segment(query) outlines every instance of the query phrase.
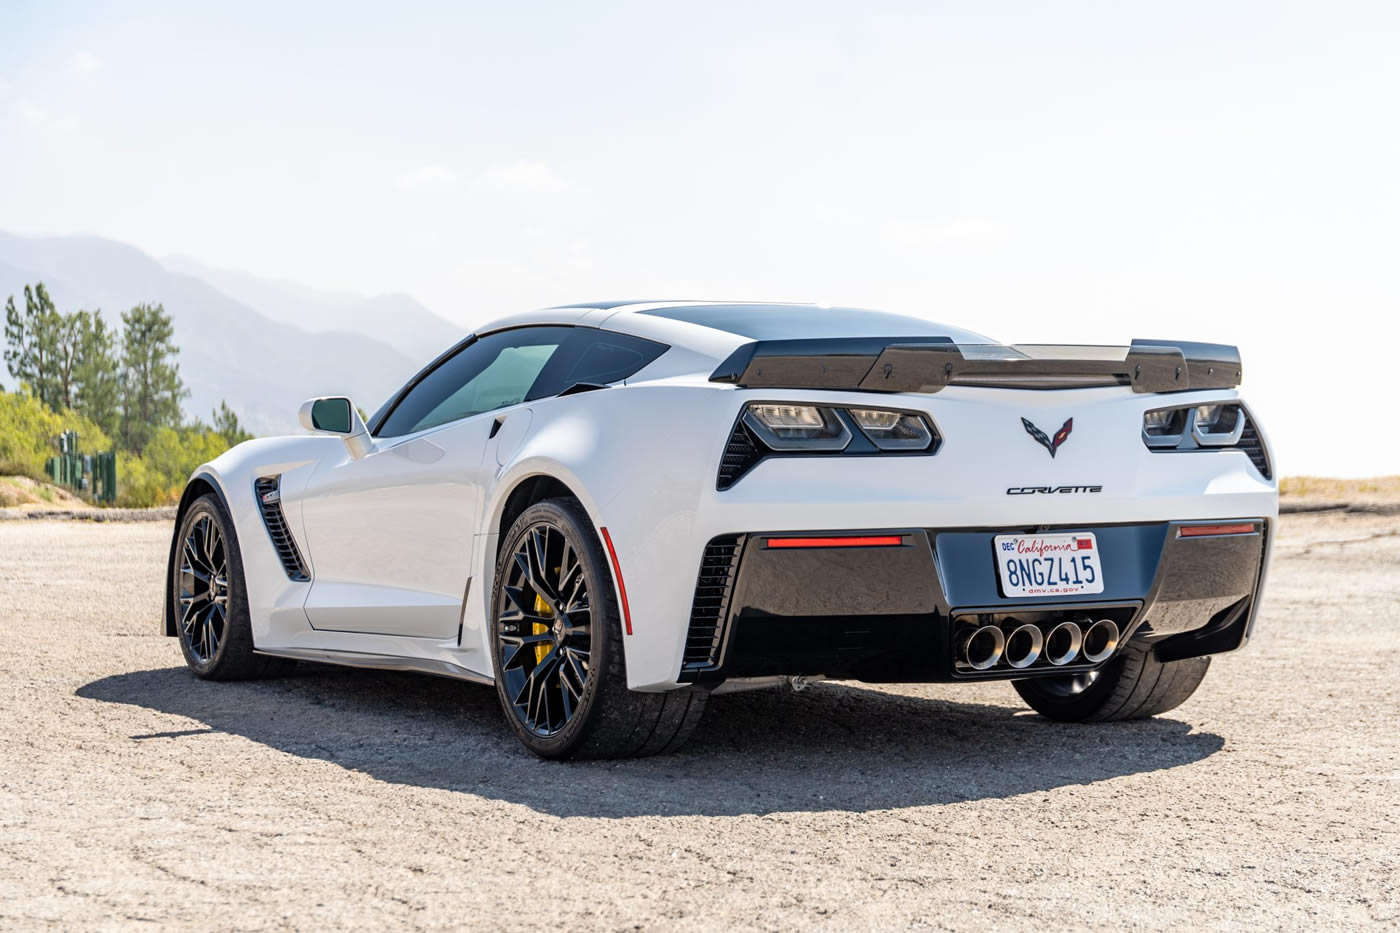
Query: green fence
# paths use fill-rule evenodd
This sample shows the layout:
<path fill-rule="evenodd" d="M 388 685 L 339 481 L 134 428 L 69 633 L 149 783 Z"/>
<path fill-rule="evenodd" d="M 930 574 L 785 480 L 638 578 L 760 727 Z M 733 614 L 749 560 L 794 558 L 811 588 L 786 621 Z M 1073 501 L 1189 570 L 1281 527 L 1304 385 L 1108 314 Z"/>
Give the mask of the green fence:
<path fill-rule="evenodd" d="M 78 432 L 68 430 L 58 437 L 59 454 L 46 460 L 45 472 L 56 483 L 88 495 L 96 501 L 110 503 L 115 501 L 117 485 L 115 451 L 92 454 L 80 453 Z"/>

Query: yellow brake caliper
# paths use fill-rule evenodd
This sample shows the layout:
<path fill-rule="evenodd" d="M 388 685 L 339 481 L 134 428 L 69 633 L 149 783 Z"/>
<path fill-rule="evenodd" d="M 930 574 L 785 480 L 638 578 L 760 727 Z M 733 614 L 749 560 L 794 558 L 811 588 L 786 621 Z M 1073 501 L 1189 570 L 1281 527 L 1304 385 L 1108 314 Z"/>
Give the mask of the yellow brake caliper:
<path fill-rule="evenodd" d="M 553 615 L 552 607 L 537 593 L 535 597 L 534 607 L 537 614 L 548 617 Z M 552 646 L 546 642 L 533 646 L 537 664 L 543 661 Z M 532 622 L 532 634 L 547 634 L 550 630 L 549 623 L 539 622 Z"/>

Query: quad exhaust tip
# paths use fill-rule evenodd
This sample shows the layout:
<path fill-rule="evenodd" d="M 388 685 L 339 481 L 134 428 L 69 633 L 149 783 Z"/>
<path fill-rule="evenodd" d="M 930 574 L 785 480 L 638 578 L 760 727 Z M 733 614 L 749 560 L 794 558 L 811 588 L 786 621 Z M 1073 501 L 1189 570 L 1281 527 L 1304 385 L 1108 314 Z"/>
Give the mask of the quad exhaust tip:
<path fill-rule="evenodd" d="M 1048 662 L 1056 666 L 1062 666 L 1070 663 L 1079 655 L 1083 641 L 1083 630 L 1077 622 L 1067 620 L 1055 625 L 1045 638 L 1045 651 Z"/>
<path fill-rule="evenodd" d="M 1006 638 L 1002 630 L 994 625 L 983 625 L 965 637 L 961 647 L 961 654 L 972 669 L 980 671 L 992 668 L 1001 660 L 1006 646 Z"/>
<path fill-rule="evenodd" d="M 1110 657 L 1117 648 L 1120 632 L 1116 623 L 1108 619 L 1100 619 L 1092 624 L 1083 632 L 1082 647 L 1083 657 L 1087 662 L 1096 663 Z"/>
<path fill-rule="evenodd" d="M 1004 656 L 1009 666 L 1015 669 L 1022 669 L 1030 666 L 1038 660 L 1044 647 L 1044 636 L 1039 627 L 1033 624 L 1025 623 L 1010 629 L 1005 641 Z M 1015 625 L 1015 620 L 1009 620 L 1009 625 Z"/>
<path fill-rule="evenodd" d="M 994 623 L 988 616 L 978 627 L 963 631 L 957 644 L 957 658 L 960 665 L 975 671 L 988 671 L 1003 663 L 1013 670 L 1025 670 L 1038 664 L 1060 667 L 1078 662 L 1097 664 L 1110 658 L 1119 646 L 1123 631 L 1115 621 L 1104 617 L 1096 621 L 1086 614 L 1070 619 L 1065 619 L 1053 625 L 1026 622 L 1014 617 L 1005 617 Z"/>

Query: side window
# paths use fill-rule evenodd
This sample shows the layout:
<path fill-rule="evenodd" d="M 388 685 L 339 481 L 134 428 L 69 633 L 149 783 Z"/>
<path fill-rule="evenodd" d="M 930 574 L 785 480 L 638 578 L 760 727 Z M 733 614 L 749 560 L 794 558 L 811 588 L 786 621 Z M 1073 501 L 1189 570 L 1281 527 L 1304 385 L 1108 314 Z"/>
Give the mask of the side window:
<path fill-rule="evenodd" d="M 530 400 L 560 393 L 577 384 L 607 385 L 630 377 L 662 355 L 669 347 L 664 344 L 629 335 L 585 327 L 578 327 L 558 352 L 529 395 Z"/>
<path fill-rule="evenodd" d="M 518 403 L 539 394 L 531 391 L 544 369 L 574 330 L 568 327 L 543 326 L 519 328 L 488 335 L 467 345 L 428 374 L 401 399 L 375 433 L 380 437 L 397 437 Z"/>

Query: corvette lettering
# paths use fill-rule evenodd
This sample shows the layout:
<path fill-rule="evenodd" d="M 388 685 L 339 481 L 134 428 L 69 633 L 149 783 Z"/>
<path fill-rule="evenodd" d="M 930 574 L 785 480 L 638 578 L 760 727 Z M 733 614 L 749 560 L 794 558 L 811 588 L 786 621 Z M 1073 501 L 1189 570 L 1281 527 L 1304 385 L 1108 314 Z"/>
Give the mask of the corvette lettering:
<path fill-rule="evenodd" d="M 1011 487 L 1007 489 L 1007 495 L 1063 494 L 1092 493 L 1102 493 L 1103 485 L 1079 485 L 1077 486 L 1058 486 L 1054 487 L 1042 486 Z"/>

